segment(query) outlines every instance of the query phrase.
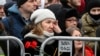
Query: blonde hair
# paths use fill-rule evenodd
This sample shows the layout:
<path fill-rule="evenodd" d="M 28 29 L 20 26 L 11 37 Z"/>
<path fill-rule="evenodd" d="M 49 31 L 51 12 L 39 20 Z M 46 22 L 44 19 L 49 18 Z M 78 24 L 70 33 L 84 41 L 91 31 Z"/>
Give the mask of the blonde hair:
<path fill-rule="evenodd" d="M 32 33 L 40 36 L 41 35 L 43 35 L 43 29 L 41 25 L 41 21 L 40 23 L 36 24 L 32 30 Z"/>
<path fill-rule="evenodd" d="M 31 31 L 33 32 L 31 33 L 41 36 L 39 35 L 43 35 L 43 29 L 41 25 L 41 22 L 36 24 L 34 24 L 34 21 L 31 21 L 31 23 L 25 26 L 22 33 L 23 35 L 23 36 Z"/>

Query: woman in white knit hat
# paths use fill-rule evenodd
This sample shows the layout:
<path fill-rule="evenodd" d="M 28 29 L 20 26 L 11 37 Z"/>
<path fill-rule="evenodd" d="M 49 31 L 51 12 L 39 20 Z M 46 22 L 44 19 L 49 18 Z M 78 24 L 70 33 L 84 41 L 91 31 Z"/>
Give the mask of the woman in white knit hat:
<path fill-rule="evenodd" d="M 49 37 L 54 35 L 54 32 L 59 33 L 61 32 L 60 27 L 59 29 L 58 23 L 54 14 L 53 15 L 53 11 L 52 13 L 49 9 L 39 9 L 33 12 L 35 13 L 32 13 L 31 18 L 30 18 L 32 22 L 27 26 L 25 27 L 29 29 L 27 30 L 31 30 L 26 34 L 24 36 L 24 40 L 23 41 L 25 48 L 25 50 L 26 52 L 31 54 L 31 56 L 35 55 L 39 55 L 39 49 L 43 41 L 47 39 Z M 56 47 L 55 49 L 54 45 L 57 46 L 55 44 L 58 44 L 54 42 L 56 41 L 53 40 L 53 41 L 48 42 L 46 46 L 44 52 L 45 50 L 44 54 L 48 56 L 48 55 L 52 56 L 56 55 L 54 53 L 56 50 L 55 51 Z"/>

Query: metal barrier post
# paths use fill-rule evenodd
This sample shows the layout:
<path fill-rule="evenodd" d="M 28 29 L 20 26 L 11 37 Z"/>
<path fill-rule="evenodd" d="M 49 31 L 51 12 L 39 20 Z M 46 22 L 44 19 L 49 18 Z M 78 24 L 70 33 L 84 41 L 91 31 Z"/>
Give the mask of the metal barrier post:
<path fill-rule="evenodd" d="M 20 47 L 21 51 L 21 56 L 26 56 L 24 55 L 25 51 L 24 46 L 20 39 L 16 38 L 18 37 L 10 36 L 0 36 L 0 40 L 13 40 L 17 41 Z"/>
<path fill-rule="evenodd" d="M 83 49 L 82 47 L 83 51 L 81 52 L 83 52 L 83 56 L 84 56 L 85 52 L 85 42 L 83 40 Z"/>
<path fill-rule="evenodd" d="M 89 38 L 91 37 L 77 37 L 65 36 L 52 36 L 54 37 L 50 37 L 43 42 L 40 48 L 40 56 L 44 56 L 43 51 L 44 53 L 44 48 L 47 42 L 51 40 L 76 40 L 89 41 L 100 41 L 100 38 L 93 37 Z M 95 47 L 95 49 L 96 49 L 96 48 Z M 96 52 L 95 53 L 96 55 Z"/>
<path fill-rule="evenodd" d="M 7 55 L 9 56 L 9 40 L 7 40 Z"/>
<path fill-rule="evenodd" d="M 96 49 L 97 45 L 97 41 L 95 41 L 95 50 L 94 48 L 95 52 L 95 56 L 98 55 L 96 53 L 97 47 Z"/>

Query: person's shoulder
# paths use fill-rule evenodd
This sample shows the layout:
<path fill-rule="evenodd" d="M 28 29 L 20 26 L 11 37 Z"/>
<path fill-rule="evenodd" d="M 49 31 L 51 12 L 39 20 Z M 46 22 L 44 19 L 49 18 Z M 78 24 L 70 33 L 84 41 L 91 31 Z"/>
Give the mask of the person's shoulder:
<path fill-rule="evenodd" d="M 29 36 L 25 37 L 22 41 L 24 42 L 29 41 L 37 41 L 37 39 L 33 37 Z"/>
<path fill-rule="evenodd" d="M 85 48 L 86 56 L 94 56 L 94 54 L 91 48 L 87 46 L 85 46 Z"/>
<path fill-rule="evenodd" d="M 6 26 L 8 25 L 9 27 L 9 24 L 13 25 L 11 24 L 13 21 L 11 16 L 9 16 L 4 18 L 0 21 L 4 24 L 4 26 L 8 27 Z"/>
<path fill-rule="evenodd" d="M 62 31 L 62 32 L 57 35 L 59 36 L 72 36 L 66 31 Z"/>
<path fill-rule="evenodd" d="M 6 17 L 2 19 L 1 22 L 5 24 L 8 23 L 9 20 L 8 17 Z"/>
<path fill-rule="evenodd" d="M 7 22 L 11 20 L 12 16 L 7 16 L 2 19 L 3 22 Z"/>
<path fill-rule="evenodd" d="M 89 14 L 88 13 L 84 13 L 81 18 L 81 19 L 88 16 Z"/>

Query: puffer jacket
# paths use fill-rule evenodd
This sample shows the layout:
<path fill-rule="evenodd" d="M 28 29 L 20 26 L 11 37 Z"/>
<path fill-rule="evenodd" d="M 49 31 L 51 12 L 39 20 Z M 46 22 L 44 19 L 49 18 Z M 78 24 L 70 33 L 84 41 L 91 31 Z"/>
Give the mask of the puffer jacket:
<path fill-rule="evenodd" d="M 83 36 L 94 37 L 96 37 L 96 29 L 100 26 L 96 24 L 95 24 L 90 17 L 88 13 L 86 13 L 82 16 L 81 20 L 82 24 L 82 28 L 81 29 L 83 33 Z"/>
<path fill-rule="evenodd" d="M 82 29 L 83 36 L 92 37 L 96 37 L 96 31 L 97 29 L 100 25 L 95 24 L 92 20 L 88 13 L 86 13 L 82 16 L 81 20 L 82 24 L 81 31 Z M 91 41 L 87 41 L 86 44 L 92 48 L 94 51 L 94 47 L 95 43 Z M 99 48 L 99 47 L 98 46 L 98 48 Z"/>

